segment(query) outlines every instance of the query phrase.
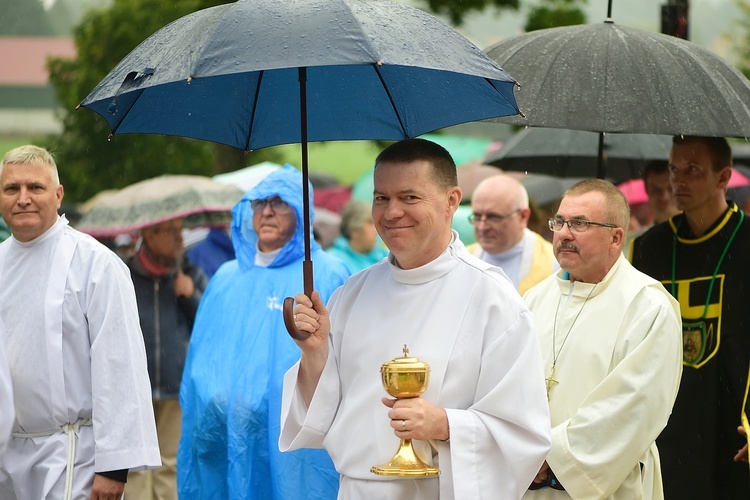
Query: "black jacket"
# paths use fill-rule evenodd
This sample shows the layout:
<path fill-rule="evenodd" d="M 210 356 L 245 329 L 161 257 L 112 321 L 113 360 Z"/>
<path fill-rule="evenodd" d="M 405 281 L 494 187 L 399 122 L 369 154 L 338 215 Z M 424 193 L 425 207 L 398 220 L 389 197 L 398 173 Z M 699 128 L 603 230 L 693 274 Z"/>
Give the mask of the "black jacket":
<path fill-rule="evenodd" d="M 175 297 L 174 288 L 176 272 L 159 278 L 148 275 L 135 255 L 127 261 L 135 288 L 141 327 L 143 333 L 148 363 L 148 368 L 152 389 L 152 398 L 156 400 L 178 398 L 181 379 L 194 320 L 201 298 L 208 282 L 204 272 L 185 259 L 182 264 L 183 272 L 192 278 L 195 288 L 195 293 L 191 298 Z"/>

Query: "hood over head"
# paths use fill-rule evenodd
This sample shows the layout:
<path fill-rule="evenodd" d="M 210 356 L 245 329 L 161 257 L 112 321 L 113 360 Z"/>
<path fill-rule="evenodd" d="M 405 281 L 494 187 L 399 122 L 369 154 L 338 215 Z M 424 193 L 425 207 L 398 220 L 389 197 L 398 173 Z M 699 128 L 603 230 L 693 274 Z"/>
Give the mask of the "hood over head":
<path fill-rule="evenodd" d="M 296 216 L 297 223 L 294 235 L 282 248 L 270 267 L 281 267 L 304 257 L 304 239 L 302 177 L 301 172 L 291 165 L 287 164 L 268 175 L 259 183 L 245 194 L 232 210 L 233 217 L 231 227 L 232 240 L 239 266 L 243 271 L 255 266 L 255 257 L 258 251 L 258 237 L 253 227 L 253 210 L 250 202 L 257 199 L 265 199 L 275 196 L 279 197 L 293 208 Z M 321 247 L 313 238 L 312 231 L 312 222 L 314 218 L 312 185 L 308 182 L 310 197 L 310 230 L 311 252 Z"/>

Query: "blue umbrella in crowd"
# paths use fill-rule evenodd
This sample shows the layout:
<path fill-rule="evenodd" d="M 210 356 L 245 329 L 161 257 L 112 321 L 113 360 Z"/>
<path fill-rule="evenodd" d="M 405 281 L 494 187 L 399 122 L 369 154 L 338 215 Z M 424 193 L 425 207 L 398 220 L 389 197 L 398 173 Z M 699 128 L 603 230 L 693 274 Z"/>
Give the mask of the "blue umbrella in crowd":
<path fill-rule="evenodd" d="M 241 0 L 234 3 L 202 10 L 170 23 L 139 45 L 109 73 L 80 105 L 105 117 L 113 133 L 152 133 L 189 137 L 218 142 L 244 150 L 301 142 L 305 233 L 304 290 L 309 295 L 313 290 L 310 244 L 307 141 L 372 139 L 397 141 L 456 124 L 519 113 L 513 94 L 514 81 L 497 64 L 455 30 L 423 11 L 387 0 Z M 294 328 L 291 311 L 292 299 L 285 300 L 285 315 L 290 333 Z"/>

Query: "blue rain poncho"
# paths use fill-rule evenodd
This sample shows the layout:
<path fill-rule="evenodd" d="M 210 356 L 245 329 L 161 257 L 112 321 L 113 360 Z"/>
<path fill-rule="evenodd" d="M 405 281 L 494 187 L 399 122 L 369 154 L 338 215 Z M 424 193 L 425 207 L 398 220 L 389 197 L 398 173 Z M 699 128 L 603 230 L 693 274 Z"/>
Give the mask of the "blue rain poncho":
<path fill-rule="evenodd" d="M 339 476 L 325 450 L 307 450 L 281 453 L 278 448 L 281 396 L 284 373 L 300 358 L 300 350 L 287 333 L 283 323 L 282 304 L 285 297 L 292 297 L 302 290 L 303 233 L 302 178 L 300 172 L 288 165 L 271 174 L 246 194 L 233 210 L 232 235 L 236 258 L 222 265 L 212 279 L 204 294 L 195 322 L 182 381 L 180 399 L 183 415 L 182 435 L 178 452 L 178 487 L 180 499 L 334 499 L 337 495 Z M 258 234 L 253 230 L 251 200 L 278 196 L 294 208 L 298 223 L 294 236 L 283 248 L 269 267 L 255 266 Z M 314 284 L 325 302 L 350 273 L 341 261 L 324 253 L 318 244 L 312 241 Z"/>

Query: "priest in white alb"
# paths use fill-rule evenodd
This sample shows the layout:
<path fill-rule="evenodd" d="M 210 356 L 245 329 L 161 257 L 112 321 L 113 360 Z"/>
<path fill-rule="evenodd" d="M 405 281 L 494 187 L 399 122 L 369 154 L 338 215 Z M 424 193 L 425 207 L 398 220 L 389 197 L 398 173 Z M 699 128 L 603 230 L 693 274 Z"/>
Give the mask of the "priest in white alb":
<path fill-rule="evenodd" d="M 12 385 L 5 348 L 5 328 L 0 318 L 0 457 L 2 457 L 11 436 L 11 431 L 15 417 L 15 413 L 13 399 Z"/>
<path fill-rule="evenodd" d="M 64 193 L 53 157 L 45 150 L 34 146 L 22 146 L 8 152 L 0 165 L 0 210 L 13 235 L 0 245 L 0 318 L 4 324 L 6 348 L 14 394 L 16 418 L 10 443 L 0 462 L 0 498 L 5 499 L 113 499 L 122 497 L 128 471 L 159 466 L 160 462 L 144 348 L 133 287 L 128 268 L 110 249 L 70 227 L 65 217 L 57 214 Z"/>
<path fill-rule="evenodd" d="M 549 220 L 555 254 L 562 269 L 527 292 L 524 299 L 533 313 L 544 359 L 552 429 L 552 447 L 524 499 L 663 499 L 659 458 L 655 440 L 666 424 L 676 397 L 682 371 L 681 321 L 678 304 L 659 282 L 636 270 L 621 253 L 630 217 L 629 205 L 619 189 L 605 180 L 592 179 L 577 183 L 567 191 L 555 216 Z"/>
<path fill-rule="evenodd" d="M 543 461 L 549 446 L 549 420 L 539 348 L 534 332 L 531 315 L 503 271 L 469 254 L 450 224 L 461 198 L 454 161 L 443 147 L 428 141 L 413 138 L 390 145 L 375 159 L 373 217 L 378 232 L 390 250 L 389 257 L 348 279 L 334 294 L 326 308 L 315 291 L 311 299 L 302 294 L 296 295 L 295 322 L 298 329 L 311 335 L 298 343 L 302 350 L 301 360 L 285 375 L 282 408 L 281 450 L 323 446 L 329 453 L 341 477 L 339 498 L 428 499 L 520 498 Z M 406 343 L 410 355 L 430 365 L 429 383 L 422 397 L 391 399 L 381 385 L 380 365 L 402 355 Z M 441 475 L 418 479 L 376 474 L 370 468 L 387 463 L 399 447 L 399 438 L 410 439 L 422 461 L 439 468 Z"/>

